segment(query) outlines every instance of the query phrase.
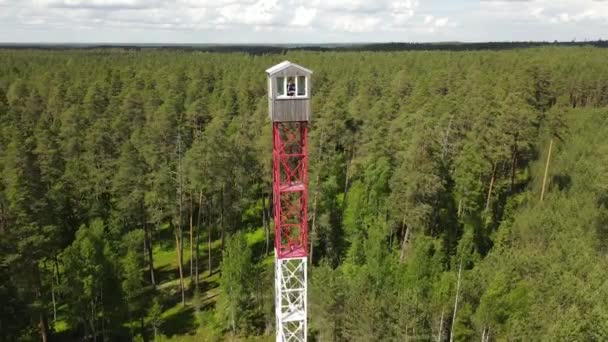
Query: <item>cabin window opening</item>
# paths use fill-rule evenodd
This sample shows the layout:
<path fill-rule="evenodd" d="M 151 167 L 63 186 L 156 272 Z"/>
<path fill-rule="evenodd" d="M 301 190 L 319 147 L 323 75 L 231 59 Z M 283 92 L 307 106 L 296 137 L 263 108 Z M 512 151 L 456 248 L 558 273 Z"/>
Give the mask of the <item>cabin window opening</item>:
<path fill-rule="evenodd" d="M 288 96 L 292 97 L 296 95 L 296 84 L 294 80 L 294 77 L 289 77 L 287 83 L 287 92 L 286 90 L 287 96 Z"/>
<path fill-rule="evenodd" d="M 305 97 L 306 95 L 306 77 L 304 76 L 298 76 L 297 79 L 297 86 L 296 84 L 297 92 L 297 96 L 301 97 Z"/>
<path fill-rule="evenodd" d="M 284 96 L 285 94 L 285 78 L 283 77 L 277 77 L 276 79 L 277 91 L 277 95 L 280 96 Z"/>

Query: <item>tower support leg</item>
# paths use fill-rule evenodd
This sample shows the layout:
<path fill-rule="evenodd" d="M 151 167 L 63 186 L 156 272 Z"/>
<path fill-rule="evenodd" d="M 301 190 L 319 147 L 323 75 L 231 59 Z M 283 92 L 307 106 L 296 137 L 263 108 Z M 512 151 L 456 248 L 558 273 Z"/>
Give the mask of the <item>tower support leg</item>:
<path fill-rule="evenodd" d="M 276 342 L 305 342 L 307 338 L 307 257 L 280 259 L 276 257 L 277 253 L 275 253 L 275 299 L 276 321 Z"/>

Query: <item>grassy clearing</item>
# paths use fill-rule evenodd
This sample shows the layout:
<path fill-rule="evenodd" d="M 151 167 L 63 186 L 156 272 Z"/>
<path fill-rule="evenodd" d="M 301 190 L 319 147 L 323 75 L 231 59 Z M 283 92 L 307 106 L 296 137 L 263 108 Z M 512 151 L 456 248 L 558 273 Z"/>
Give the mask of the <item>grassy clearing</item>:
<path fill-rule="evenodd" d="M 189 279 L 190 261 L 190 250 L 188 237 L 184 235 L 184 279 L 187 290 L 187 306 L 183 306 L 180 299 L 179 288 L 179 275 L 174 241 L 168 239 L 168 235 L 172 233 L 169 227 L 163 227 L 159 234 L 166 237 L 154 248 L 153 254 L 159 294 L 163 301 L 164 310 L 162 314 L 163 323 L 160 328 L 161 336 L 158 336 L 158 341 L 184 342 L 195 341 L 221 341 L 225 339 L 214 314 L 214 310 L 219 293 L 219 273 L 221 240 L 217 239 L 211 242 L 212 262 L 213 268 L 210 273 L 208 269 L 208 248 L 206 236 L 201 236 L 199 247 L 200 254 L 199 267 L 199 292 L 195 293 L 193 280 Z M 264 228 L 259 228 L 246 233 L 248 245 L 252 248 L 256 257 L 262 258 L 264 263 L 272 263 L 273 259 L 272 255 L 264 255 L 266 240 Z M 252 339 L 248 337 L 247 341 L 271 341 L 268 336 Z M 239 341 L 246 340 L 230 336 L 230 340 Z"/>
<path fill-rule="evenodd" d="M 215 308 L 220 290 L 219 285 L 221 257 L 221 239 L 216 239 L 211 242 L 212 268 L 209 273 L 208 253 L 209 249 L 207 236 L 201 236 L 199 246 L 199 291 L 195 290 L 194 280 L 189 277 L 190 269 L 190 252 L 188 235 L 184 234 L 184 278 L 186 289 L 186 306 L 182 306 L 179 285 L 179 277 L 177 256 L 173 232 L 168 225 L 159 229 L 153 252 L 155 275 L 157 286 L 155 291 L 151 286 L 147 286 L 143 295 L 150 301 L 157 296 L 163 308 L 162 321 L 156 341 L 180 342 L 201 341 L 270 341 L 274 339 L 266 335 L 256 338 L 249 337 L 245 339 L 237 336 L 224 335 L 215 315 Z M 248 244 L 253 250 L 254 257 L 266 264 L 272 264 L 274 259 L 271 248 L 269 255 L 265 255 L 266 238 L 264 228 L 259 228 L 247 231 L 246 236 Z M 53 324 L 54 332 L 68 340 L 73 340 L 72 336 L 67 335 L 71 328 L 66 320 L 62 319 L 63 311 L 67 308 L 61 305 L 58 309 L 58 320 Z M 132 327 L 136 334 L 140 333 L 141 322 L 137 320 L 124 324 L 125 331 Z M 146 267 L 143 271 L 146 280 L 150 276 Z M 147 317 L 145 326 L 150 327 Z"/>

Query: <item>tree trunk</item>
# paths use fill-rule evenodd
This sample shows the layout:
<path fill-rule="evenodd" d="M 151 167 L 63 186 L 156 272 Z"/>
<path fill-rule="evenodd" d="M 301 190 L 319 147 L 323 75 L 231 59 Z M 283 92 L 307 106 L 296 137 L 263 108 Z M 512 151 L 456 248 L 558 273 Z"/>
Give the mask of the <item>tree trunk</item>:
<path fill-rule="evenodd" d="M 105 316 L 102 310 L 101 327 L 102 341 L 106 341 L 107 339 L 105 325 Z M 103 311 L 103 305 L 104 301 L 103 296 L 103 287 L 101 287 L 100 290 L 100 301 Z"/>
<path fill-rule="evenodd" d="M 53 279 L 51 282 L 51 289 L 53 312 L 53 323 L 56 323 L 57 319 L 56 299 L 55 296 L 55 285 Z"/>
<path fill-rule="evenodd" d="M 56 284 L 59 285 L 60 283 L 60 276 L 58 262 L 58 258 L 56 254 L 54 257 L 55 274 Z"/>
<path fill-rule="evenodd" d="M 443 339 L 443 329 L 444 315 L 444 311 L 442 308 L 440 320 L 440 324 L 439 329 L 437 342 L 441 342 Z"/>
<path fill-rule="evenodd" d="M 345 164 L 345 175 L 344 194 L 345 198 L 346 196 L 346 195 L 348 187 L 350 175 L 350 167 L 349 167 L 352 161 L 352 156 Z"/>
<path fill-rule="evenodd" d="M 459 218 L 461 217 L 462 211 L 462 199 L 460 199 L 458 203 L 457 216 Z"/>
<path fill-rule="evenodd" d="M 490 182 L 488 193 L 487 197 L 485 210 L 487 211 L 489 209 L 491 200 L 491 195 L 492 193 L 495 180 L 496 171 L 497 167 L 497 163 L 495 162 L 494 162 L 493 170 L 492 172 L 492 176 Z"/>
<path fill-rule="evenodd" d="M 53 310 L 53 323 L 55 324 L 57 320 L 57 310 L 56 299 L 55 290 L 56 286 L 59 286 L 59 283 L 55 273 L 55 266 L 51 265 L 51 295 Z M 55 258 L 55 265 L 56 263 L 56 256 Z"/>
<path fill-rule="evenodd" d="M 220 228 L 221 234 L 220 232 L 221 238 L 221 250 L 223 253 L 225 241 L 224 220 L 224 184 L 222 184 L 221 192 L 220 215 Z"/>
<path fill-rule="evenodd" d="M 184 238 L 183 229 L 180 227 L 178 231 L 179 233 L 179 244 L 180 250 L 179 255 L 180 261 L 180 265 L 182 269 L 181 275 L 182 279 L 182 283 L 183 283 L 185 287 L 185 280 L 184 261 L 184 242 L 183 244 Z"/>
<path fill-rule="evenodd" d="M 513 147 L 513 152 L 511 170 L 511 177 L 510 192 L 512 193 L 513 191 L 515 179 L 515 173 L 517 165 L 517 159 L 518 153 L 517 144 L 515 143 Z"/>
<path fill-rule="evenodd" d="M 547 156 L 544 174 L 541 192 L 540 199 L 541 203 L 543 200 L 546 187 L 546 183 L 549 169 L 551 154 L 552 153 L 553 139 L 550 140 L 549 150 Z"/>
<path fill-rule="evenodd" d="M 403 219 L 402 223 L 402 227 L 404 227 L 405 231 L 401 245 L 400 252 L 400 263 L 403 263 L 405 259 L 406 250 L 408 245 L 409 238 L 411 230 L 409 226 L 405 224 L 405 219 Z"/>
<path fill-rule="evenodd" d="M 195 268 L 195 285 L 197 292 L 199 287 L 199 264 L 200 248 L 199 244 L 200 234 L 200 230 L 201 220 L 203 208 L 203 194 L 202 189 L 199 193 L 199 205 L 197 222 L 196 237 L 196 245 Z"/>
<path fill-rule="evenodd" d="M 156 287 L 153 257 L 153 249 L 152 230 L 150 225 L 146 222 L 144 222 L 145 232 L 144 230 L 145 236 L 145 237 L 148 241 L 147 245 L 148 257 L 148 263 L 149 267 L 150 279 L 152 285 L 155 290 Z"/>
<path fill-rule="evenodd" d="M 189 273 L 190 279 L 190 286 L 192 286 L 194 270 L 194 252 L 193 248 L 194 246 L 193 223 L 193 196 L 191 192 L 190 194 L 189 209 L 189 229 L 190 229 L 189 233 L 190 243 L 190 275 Z"/>
<path fill-rule="evenodd" d="M 144 263 L 147 263 L 147 257 L 148 259 L 147 250 L 148 250 L 147 245 L 147 239 L 144 235 L 144 239 L 142 241 L 142 251 L 141 249 L 142 255 L 142 259 Z M 144 232 L 145 234 L 145 231 Z"/>
<path fill-rule="evenodd" d="M 90 327 L 91 329 L 91 333 L 93 337 L 93 341 L 96 341 L 97 339 L 96 319 L 97 315 L 95 299 L 91 303 L 91 316 L 89 320 Z"/>
<path fill-rule="evenodd" d="M 39 331 L 41 338 L 42 342 L 47 342 L 48 338 L 48 323 L 46 315 L 42 307 L 39 312 Z M 42 300 L 42 283 L 39 266 L 35 263 L 33 267 L 35 286 L 35 294 L 37 302 Z"/>
<path fill-rule="evenodd" d="M 142 202 L 141 208 L 142 214 L 141 214 L 144 231 L 144 259 L 146 259 L 146 254 L 147 252 L 148 266 L 148 270 L 150 273 L 150 282 L 152 285 L 152 287 L 156 289 L 156 281 L 154 278 L 154 259 L 152 247 L 152 230 L 148 224 L 148 219 L 146 215 L 146 211 Z"/>
<path fill-rule="evenodd" d="M 310 246 L 309 267 L 311 270 L 313 266 L 314 242 L 317 233 L 316 228 L 316 219 L 317 203 L 318 195 L 319 191 L 318 191 L 320 179 L 320 175 L 317 173 L 316 181 L 316 185 L 315 192 L 313 200 L 313 205 L 312 216 L 311 229 L 312 235 L 311 233 Z"/>
<path fill-rule="evenodd" d="M 450 334 L 450 342 L 453 342 L 454 336 L 454 327 L 455 325 L 458 306 L 459 291 L 460 291 L 461 278 L 462 262 L 461 263 L 459 267 L 456 294 L 452 322 Z"/>
<path fill-rule="evenodd" d="M 47 342 L 48 338 L 47 336 L 48 332 L 46 319 L 43 313 L 41 311 L 40 315 L 39 320 L 40 318 L 39 323 L 40 333 L 42 342 Z"/>
<path fill-rule="evenodd" d="M 181 136 L 178 132 L 178 161 L 177 168 L 178 194 L 178 223 L 175 232 L 177 255 L 179 272 L 180 282 L 180 286 L 182 301 L 182 305 L 185 306 L 185 291 L 184 287 L 183 264 L 183 233 L 182 228 L 183 216 L 183 197 L 182 170 L 181 141 Z"/>
<path fill-rule="evenodd" d="M 261 197 L 262 205 L 262 215 L 263 225 L 265 233 L 266 242 L 265 247 L 265 255 L 267 256 L 269 253 L 269 226 L 267 225 L 266 210 L 265 195 L 263 192 Z"/>
<path fill-rule="evenodd" d="M 231 322 L 232 332 L 233 338 L 236 334 L 236 323 L 234 309 L 232 309 L 231 312 Z"/>
<path fill-rule="evenodd" d="M 212 226 L 211 222 L 208 222 L 208 273 L 210 277 L 212 274 L 212 249 L 211 245 L 212 241 Z M 207 215 L 206 215 L 209 221 L 209 208 L 210 207 L 206 206 L 207 210 Z"/>
<path fill-rule="evenodd" d="M 488 342 L 490 338 L 490 328 L 488 327 L 484 327 L 482 331 L 481 342 Z"/>
<path fill-rule="evenodd" d="M 182 301 L 182 305 L 185 306 L 185 300 L 184 283 L 182 259 L 181 253 L 182 249 L 181 248 L 181 244 L 179 236 L 180 232 L 179 233 L 180 229 L 178 227 L 178 229 L 175 233 L 176 244 L 177 256 L 178 265 L 180 281 L 180 288 Z"/>

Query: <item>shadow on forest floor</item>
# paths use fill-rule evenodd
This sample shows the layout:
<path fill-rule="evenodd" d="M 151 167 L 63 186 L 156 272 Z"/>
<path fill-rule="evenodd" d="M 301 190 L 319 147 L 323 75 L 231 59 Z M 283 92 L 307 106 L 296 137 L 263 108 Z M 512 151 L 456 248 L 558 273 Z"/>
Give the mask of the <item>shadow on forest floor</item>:
<path fill-rule="evenodd" d="M 209 273 L 208 252 L 208 241 L 201 241 L 199 256 L 199 279 L 198 292 L 195 288 L 193 281 L 190 277 L 190 268 L 189 247 L 184 245 L 184 284 L 186 289 L 185 294 L 187 305 L 182 307 L 182 300 L 179 288 L 179 275 L 175 247 L 169 240 L 170 236 L 166 228 L 162 233 L 166 234 L 164 242 L 159 241 L 154 251 L 156 290 L 150 286 L 146 295 L 151 297 L 156 296 L 160 299 L 163 310 L 163 322 L 159 330 L 168 337 L 187 335 L 193 336 L 197 334 L 199 329 L 207 329 L 204 317 L 214 314 L 220 290 L 219 286 L 221 257 L 221 240 L 215 240 L 211 242 L 212 264 L 212 269 Z M 258 262 L 267 258 L 265 253 L 266 245 L 265 232 L 261 228 L 247 231 L 247 241 L 252 251 L 254 262 Z"/>
<path fill-rule="evenodd" d="M 205 311 L 212 312 L 215 308 L 219 287 L 216 274 L 214 274 L 210 277 L 201 277 L 199 284 L 199 292 L 201 295 L 200 299 L 193 299 L 194 287 L 189 287 L 186 292 L 187 303 L 187 307 L 182 306 L 180 295 L 176 288 L 169 291 L 165 290 L 161 292 L 162 304 L 165 309 L 163 316 L 163 322 L 160 328 L 163 334 L 169 337 L 188 334 L 191 335 L 196 334 L 199 327 L 199 323 L 197 319 L 197 312 L 203 312 Z M 194 304 L 193 300 L 198 302 Z"/>
<path fill-rule="evenodd" d="M 179 278 L 176 254 L 174 246 L 161 246 L 155 250 L 154 260 L 155 264 L 155 279 L 157 284 L 174 281 Z M 198 270 L 199 268 L 199 277 L 202 278 L 209 273 L 208 247 L 201 244 L 199 255 Z M 216 272 L 219 266 L 221 253 L 221 248 L 219 243 L 213 243 L 211 248 L 212 258 L 211 266 L 213 267 L 212 274 Z M 186 245 L 184 251 L 183 266 L 184 278 L 189 278 L 190 274 L 190 262 L 189 249 Z"/>
<path fill-rule="evenodd" d="M 162 325 L 161 326 L 161 331 L 166 335 L 170 337 L 174 335 L 182 335 L 191 333 L 195 332 L 197 327 L 196 320 L 194 313 L 194 308 L 190 306 L 180 308 L 177 312 L 165 317 Z"/>

